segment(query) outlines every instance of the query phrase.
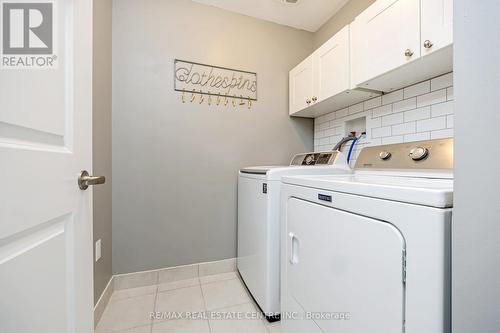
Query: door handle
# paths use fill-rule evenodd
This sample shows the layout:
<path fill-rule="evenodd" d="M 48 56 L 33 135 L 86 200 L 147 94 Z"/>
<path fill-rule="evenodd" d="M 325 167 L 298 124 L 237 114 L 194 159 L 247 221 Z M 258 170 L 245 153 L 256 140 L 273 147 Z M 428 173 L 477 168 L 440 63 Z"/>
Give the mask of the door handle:
<path fill-rule="evenodd" d="M 298 257 L 298 240 L 296 236 L 292 233 L 289 233 L 290 243 L 290 249 L 291 249 L 289 262 L 293 265 L 297 264 L 299 260 Z"/>
<path fill-rule="evenodd" d="M 83 170 L 83 172 L 82 170 L 78 179 L 78 185 L 81 190 L 85 190 L 90 186 L 88 185 L 93 185 L 104 184 L 105 182 L 105 177 L 103 176 L 90 176 L 88 172 L 89 171 Z"/>

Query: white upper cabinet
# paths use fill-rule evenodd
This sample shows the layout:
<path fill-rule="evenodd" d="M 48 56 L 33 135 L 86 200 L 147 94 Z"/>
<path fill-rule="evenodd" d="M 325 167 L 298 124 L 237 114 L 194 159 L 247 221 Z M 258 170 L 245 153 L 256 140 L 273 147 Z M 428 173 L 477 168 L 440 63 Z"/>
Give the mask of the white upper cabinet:
<path fill-rule="evenodd" d="M 314 73 L 315 83 L 313 101 L 320 102 L 330 97 L 338 94 L 350 88 L 350 66 L 349 33 L 349 26 L 346 26 L 317 50 L 313 53 Z"/>
<path fill-rule="evenodd" d="M 289 111 L 291 115 L 305 117 L 316 117 L 349 106 L 377 95 L 381 92 L 388 92 L 453 71 L 453 0 L 377 0 L 357 17 L 352 24 L 346 26 L 311 55 L 290 72 L 290 106 Z"/>
<path fill-rule="evenodd" d="M 289 89 L 290 93 L 289 100 L 289 113 L 293 114 L 308 107 L 312 102 L 314 90 L 313 59 L 309 56 L 289 73 Z"/>
<path fill-rule="evenodd" d="M 374 3 L 357 17 L 351 25 L 352 43 L 352 75 L 353 83 L 357 86 L 371 88 L 367 81 L 408 63 L 414 61 L 420 57 L 420 0 L 379 0 Z M 430 2 L 439 0 L 427 0 Z"/>
<path fill-rule="evenodd" d="M 421 30 L 422 52 L 422 56 L 426 55 L 450 45 L 453 43 L 453 0 L 421 0 L 421 21 Z"/>
<path fill-rule="evenodd" d="M 453 18 L 453 0 L 378 0 L 358 16 L 351 25 L 352 62 L 351 67 L 352 84 L 357 87 L 387 92 L 449 72 L 453 70 L 453 51 L 451 46 L 453 42 L 452 22 Z"/>
<path fill-rule="evenodd" d="M 350 27 L 346 26 L 324 44 L 311 55 L 291 71 L 289 76 L 290 96 L 290 106 L 289 111 L 290 115 L 305 117 L 316 117 L 320 115 L 334 111 L 377 95 L 377 92 L 358 90 L 351 90 L 350 66 L 351 62 L 350 57 Z"/>

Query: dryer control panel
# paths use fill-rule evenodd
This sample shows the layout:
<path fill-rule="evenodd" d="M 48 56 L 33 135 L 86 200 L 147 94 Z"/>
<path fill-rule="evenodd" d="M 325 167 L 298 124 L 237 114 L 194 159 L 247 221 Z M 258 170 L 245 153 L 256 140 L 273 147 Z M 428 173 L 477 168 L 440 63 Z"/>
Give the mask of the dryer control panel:
<path fill-rule="evenodd" d="M 356 162 L 355 169 L 449 169 L 453 169 L 453 139 L 447 139 L 431 140 L 387 145 L 368 147 L 362 150 Z"/>
<path fill-rule="evenodd" d="M 295 155 L 290 164 L 292 166 L 313 166 L 315 165 L 320 166 L 333 165 L 337 152 L 320 152 L 299 154 Z"/>

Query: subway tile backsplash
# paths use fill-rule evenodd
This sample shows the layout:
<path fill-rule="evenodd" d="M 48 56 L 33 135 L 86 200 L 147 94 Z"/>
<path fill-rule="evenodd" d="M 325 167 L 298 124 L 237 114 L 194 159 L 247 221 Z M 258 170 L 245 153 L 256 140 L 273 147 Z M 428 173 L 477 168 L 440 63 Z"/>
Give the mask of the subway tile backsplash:
<path fill-rule="evenodd" d="M 352 166 L 362 148 L 368 146 L 453 137 L 453 122 L 454 118 L 453 97 L 453 72 L 380 96 L 322 116 L 315 119 L 314 143 L 316 151 L 329 151 L 342 137 L 347 135 L 348 127 L 346 123 L 358 118 L 366 117 L 366 127 L 367 135 L 356 146 L 353 152 Z"/>

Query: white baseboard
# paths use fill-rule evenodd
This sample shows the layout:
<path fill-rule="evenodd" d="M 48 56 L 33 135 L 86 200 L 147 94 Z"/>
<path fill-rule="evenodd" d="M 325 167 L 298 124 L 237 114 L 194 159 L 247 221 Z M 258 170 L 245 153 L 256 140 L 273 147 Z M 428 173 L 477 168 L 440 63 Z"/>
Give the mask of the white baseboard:
<path fill-rule="evenodd" d="M 236 257 L 224 260 L 187 265 L 154 270 L 115 275 L 114 277 L 115 283 L 114 287 L 116 290 L 133 288 L 171 282 L 186 279 L 195 278 L 201 276 L 214 275 L 228 272 L 232 272 L 236 270 Z"/>
<path fill-rule="evenodd" d="M 104 310 L 108 304 L 112 294 L 114 290 L 114 276 L 111 276 L 111 277 L 108 283 L 102 293 L 94 308 L 94 327 L 96 327 L 104 311 Z"/>

